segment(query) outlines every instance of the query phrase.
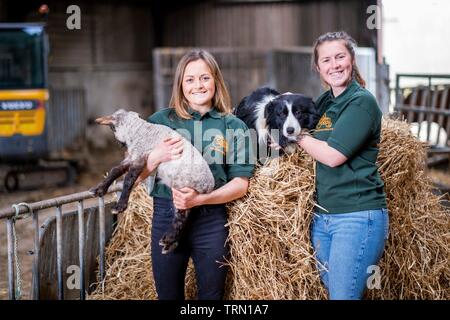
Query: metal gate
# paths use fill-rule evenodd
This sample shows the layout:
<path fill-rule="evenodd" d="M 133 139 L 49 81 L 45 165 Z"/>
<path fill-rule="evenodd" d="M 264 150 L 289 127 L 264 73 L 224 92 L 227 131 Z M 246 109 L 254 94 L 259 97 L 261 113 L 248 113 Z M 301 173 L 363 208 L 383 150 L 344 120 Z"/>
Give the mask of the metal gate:
<path fill-rule="evenodd" d="M 422 136 L 422 140 L 428 142 L 429 146 L 428 152 L 430 156 L 428 164 L 432 165 L 450 157 L 450 148 L 449 144 L 450 130 L 450 75 L 412 74 L 398 74 L 396 77 L 396 86 L 395 91 L 396 95 L 395 110 L 397 112 L 410 123 L 417 124 L 418 129 L 417 136 Z M 406 80 L 424 80 L 425 84 L 417 85 L 405 85 Z M 435 138 L 433 135 L 433 128 L 437 128 L 439 133 Z"/>
<path fill-rule="evenodd" d="M 7 247 L 7 268 L 0 264 L 0 276 L 7 275 L 7 297 L 12 300 L 21 298 L 22 280 L 21 261 L 24 257 L 19 254 L 17 249 L 19 236 L 15 227 L 18 220 L 29 217 L 28 224 L 33 228 L 33 246 L 29 252 L 33 257 L 30 299 L 79 299 L 84 300 L 90 284 L 98 280 L 102 280 L 105 275 L 105 246 L 112 234 L 114 219 L 110 212 L 110 208 L 115 202 L 111 201 L 106 203 L 104 197 L 98 198 L 98 202 L 88 207 L 84 205 L 93 197 L 89 192 L 83 192 L 29 204 L 21 203 L 0 211 L 0 222 L 6 221 Z M 41 227 L 39 224 L 39 215 L 44 213 L 46 209 L 54 210 L 52 214 Z M 110 187 L 109 193 L 122 191 L 122 183 Z M 71 205 L 75 207 L 64 212 L 63 205 Z M 96 278 L 96 270 L 99 270 L 99 279 Z M 6 290 L 0 286 L 0 292 Z"/>

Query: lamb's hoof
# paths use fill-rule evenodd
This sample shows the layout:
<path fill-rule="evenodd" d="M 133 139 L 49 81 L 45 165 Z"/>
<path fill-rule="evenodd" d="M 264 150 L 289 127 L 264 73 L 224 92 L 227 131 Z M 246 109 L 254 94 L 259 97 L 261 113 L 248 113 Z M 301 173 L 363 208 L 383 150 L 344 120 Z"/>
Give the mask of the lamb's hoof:
<path fill-rule="evenodd" d="M 89 191 L 91 194 L 96 196 L 99 197 L 103 196 L 106 193 L 101 189 L 103 188 L 98 187 L 94 187 L 90 189 L 89 190 Z"/>
<path fill-rule="evenodd" d="M 175 249 L 178 245 L 178 242 L 173 242 L 172 244 L 168 244 L 163 246 L 162 250 L 162 254 L 166 254 L 171 252 L 175 250 Z"/>
<path fill-rule="evenodd" d="M 120 204 L 118 203 L 111 208 L 111 212 L 112 214 L 116 214 L 121 213 L 125 211 L 127 207 L 127 204 Z"/>
<path fill-rule="evenodd" d="M 169 239 L 169 236 L 165 235 L 160 239 L 159 244 L 159 245 L 163 247 L 162 250 L 162 254 L 166 254 L 173 251 L 178 245 L 178 241 L 177 241 L 174 239 Z"/>

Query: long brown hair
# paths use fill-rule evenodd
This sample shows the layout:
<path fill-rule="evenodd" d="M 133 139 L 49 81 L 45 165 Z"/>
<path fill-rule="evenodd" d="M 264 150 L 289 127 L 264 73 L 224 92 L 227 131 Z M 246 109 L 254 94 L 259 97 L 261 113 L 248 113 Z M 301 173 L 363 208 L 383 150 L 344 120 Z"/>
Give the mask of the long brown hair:
<path fill-rule="evenodd" d="M 221 72 L 217 62 L 210 52 L 204 50 L 196 49 L 188 52 L 181 58 L 177 66 L 174 79 L 170 104 L 175 110 L 177 115 L 181 118 L 186 119 L 190 119 L 192 118 L 188 111 L 189 104 L 183 93 L 182 84 L 183 79 L 186 66 L 191 62 L 201 59 L 206 63 L 210 70 L 215 83 L 215 92 L 212 103 L 212 107 L 214 107 L 221 113 L 230 114 L 232 110 L 230 97 Z"/>
<path fill-rule="evenodd" d="M 317 71 L 318 63 L 318 47 L 323 43 L 329 41 L 343 41 L 346 48 L 350 54 L 352 59 L 352 79 L 355 79 L 362 87 L 366 87 L 366 83 L 361 75 L 358 67 L 356 63 L 355 54 L 356 41 L 349 35 L 344 31 L 337 31 L 335 32 L 329 32 L 322 35 L 318 37 L 313 46 L 313 50 L 312 65 L 313 69 Z M 325 86 L 328 87 L 330 86 L 322 79 L 321 79 Z"/>

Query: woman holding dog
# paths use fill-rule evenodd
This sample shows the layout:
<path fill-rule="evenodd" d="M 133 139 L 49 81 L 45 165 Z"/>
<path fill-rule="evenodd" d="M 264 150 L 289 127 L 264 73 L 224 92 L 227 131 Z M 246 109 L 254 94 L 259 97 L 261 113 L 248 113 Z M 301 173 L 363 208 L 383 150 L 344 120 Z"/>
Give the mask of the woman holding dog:
<path fill-rule="evenodd" d="M 179 300 L 184 299 L 185 276 L 189 258 L 192 257 L 195 269 L 199 300 L 212 299 L 218 300 L 223 298 L 227 268 L 223 263 L 229 252 L 226 240 L 228 235 L 226 203 L 242 197 L 247 191 L 249 184 L 248 178 L 252 176 L 254 169 L 251 159 L 251 146 L 248 136 L 243 135 L 248 129 L 244 123 L 233 115 L 230 98 L 217 62 L 211 54 L 203 50 L 193 50 L 184 55 L 177 66 L 173 87 L 170 107 L 157 112 L 148 118 L 149 122 L 168 126 L 176 130 L 197 147 L 207 161 L 215 179 L 215 190 L 208 194 L 200 194 L 188 187 L 180 190 L 170 189 L 162 183 L 156 183 L 151 193 L 154 203 L 151 247 L 152 265 L 156 289 L 159 299 Z M 181 209 L 192 209 L 186 228 L 178 246 L 173 252 L 162 254 L 158 242 L 171 224 L 175 208 Z M 147 169 L 141 178 L 148 176 L 161 163 L 181 156 L 183 142 L 179 139 L 172 138 L 160 144 L 148 157 Z M 230 131 L 238 133 L 229 140 L 227 135 Z"/>
<path fill-rule="evenodd" d="M 359 72 L 355 58 L 355 42 L 346 32 L 330 32 L 319 37 L 314 44 L 313 59 L 313 66 L 319 73 L 323 84 L 329 89 L 317 99 L 316 105 L 321 114 L 321 118 L 312 136 L 303 135 L 297 144 L 316 160 L 316 201 L 319 209 L 314 215 L 311 227 L 311 238 L 317 257 L 322 280 L 328 290 L 330 299 L 361 299 L 367 287 L 368 278 L 373 274 L 373 266 L 377 264 L 382 255 L 388 234 L 389 220 L 383 183 L 376 164 L 379 148 L 382 114 L 374 96 L 365 88 L 365 82 Z"/>

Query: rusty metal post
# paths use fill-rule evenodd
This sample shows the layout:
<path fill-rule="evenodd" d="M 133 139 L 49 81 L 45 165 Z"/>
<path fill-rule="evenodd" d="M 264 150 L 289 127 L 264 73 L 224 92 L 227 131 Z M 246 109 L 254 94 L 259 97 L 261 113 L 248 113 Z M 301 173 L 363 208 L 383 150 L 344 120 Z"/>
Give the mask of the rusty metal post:
<path fill-rule="evenodd" d="M 61 206 L 57 206 L 56 209 L 56 233 L 57 261 L 57 276 L 58 284 L 57 282 L 58 290 L 58 299 L 63 301 L 64 297 L 64 292 L 63 275 L 62 256 L 63 258 L 62 237 L 62 211 Z"/>
<path fill-rule="evenodd" d="M 33 289 L 34 295 L 38 300 L 40 296 L 40 277 L 39 250 L 40 250 L 39 243 L 39 222 L 38 213 L 33 211 L 32 212 L 33 221 L 34 229 L 34 247 L 33 256 L 34 254 L 33 261 L 33 271 L 32 271 L 34 276 Z"/>
<path fill-rule="evenodd" d="M 14 242 L 13 235 L 13 218 L 9 218 L 8 220 L 7 218 L 7 245 L 8 267 L 8 292 L 9 300 L 15 300 L 15 286 L 14 279 L 15 281 L 14 272 L 14 257 L 13 240 Z"/>
<path fill-rule="evenodd" d="M 99 252 L 100 267 L 99 265 L 100 273 L 100 278 L 101 282 L 104 279 L 105 275 L 105 268 L 104 264 L 105 258 L 105 225 L 105 212 L 104 199 L 103 197 L 99 197 L 99 242 L 100 248 Z"/>
<path fill-rule="evenodd" d="M 85 237 L 84 218 L 84 214 L 83 201 L 78 201 L 78 227 L 79 255 L 80 277 L 80 300 L 85 300 L 85 265 L 84 261 L 85 251 Z"/>

